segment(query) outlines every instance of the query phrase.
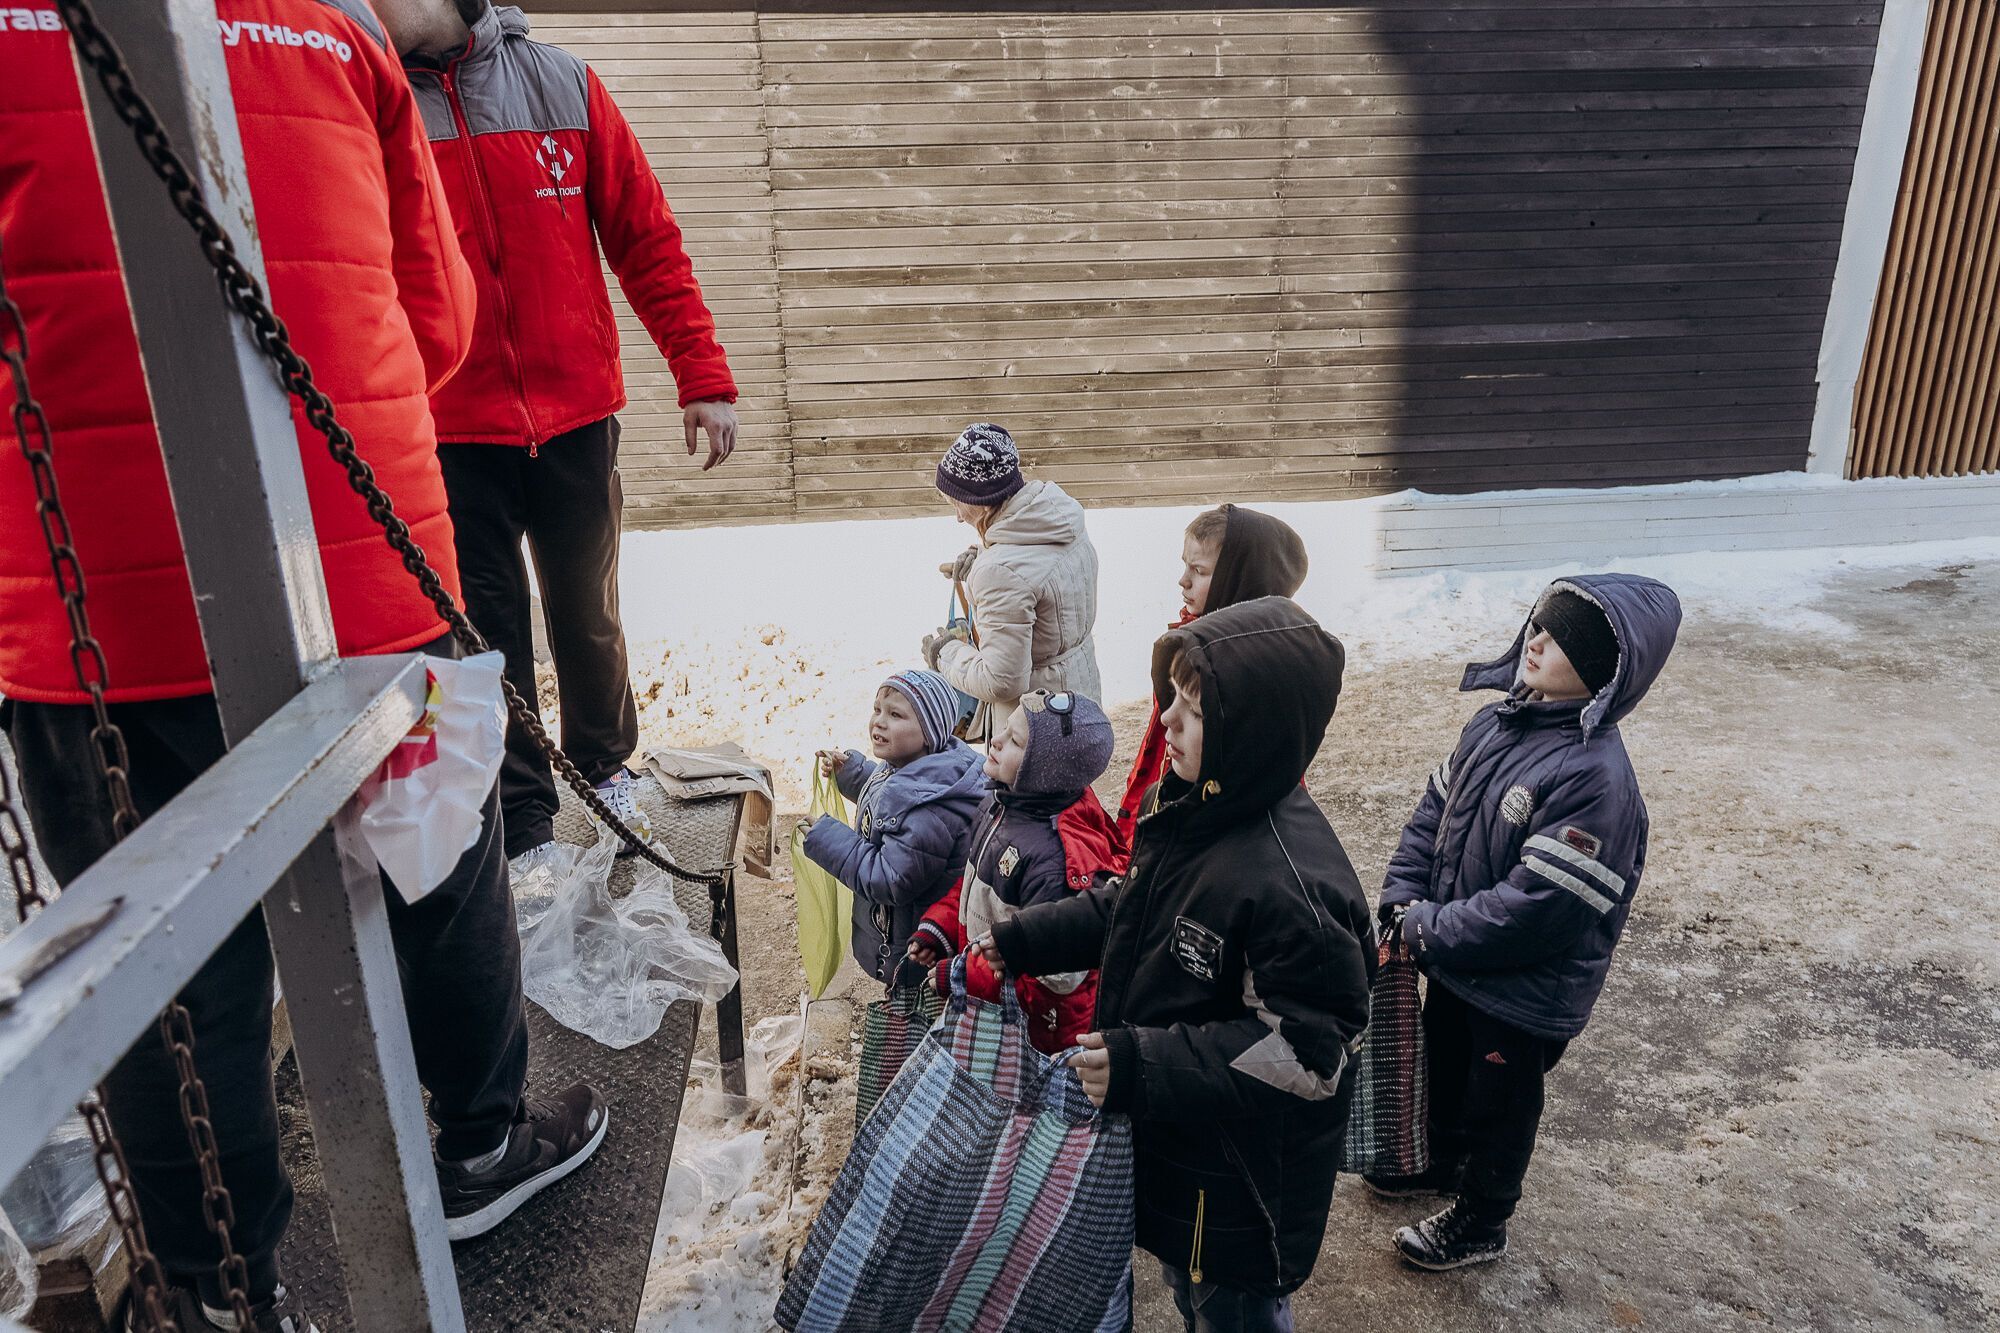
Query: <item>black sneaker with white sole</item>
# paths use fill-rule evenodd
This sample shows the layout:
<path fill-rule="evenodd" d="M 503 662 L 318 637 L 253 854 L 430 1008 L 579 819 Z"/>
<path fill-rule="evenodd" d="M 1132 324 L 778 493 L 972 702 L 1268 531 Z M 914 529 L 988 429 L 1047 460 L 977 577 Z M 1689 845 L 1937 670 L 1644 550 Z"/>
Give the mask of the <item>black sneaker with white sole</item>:
<path fill-rule="evenodd" d="M 1441 1271 L 1494 1261 L 1504 1256 L 1507 1242 L 1506 1223 L 1482 1218 L 1461 1200 L 1455 1200 L 1439 1213 L 1396 1231 L 1393 1244 L 1406 1262 L 1423 1269 Z"/>
<path fill-rule="evenodd" d="M 582 1166 L 602 1145 L 608 1126 L 608 1107 L 602 1095 L 588 1084 L 578 1083 L 551 1098 L 525 1096 L 499 1161 L 476 1171 L 462 1164 L 438 1161 L 436 1167 L 450 1241 L 459 1242 L 488 1233 L 534 1196 Z"/>
<path fill-rule="evenodd" d="M 232 1311 L 208 1306 L 191 1290 L 171 1287 L 166 1294 L 165 1311 L 183 1333 L 205 1333 L 209 1330 L 240 1331 L 240 1323 Z M 304 1312 L 291 1292 L 281 1284 L 270 1298 L 251 1307 L 251 1333 L 319 1333 L 318 1328 Z M 128 1289 L 124 1319 L 116 1326 L 128 1333 L 142 1333 L 146 1321 L 138 1314 L 137 1305 Z"/>

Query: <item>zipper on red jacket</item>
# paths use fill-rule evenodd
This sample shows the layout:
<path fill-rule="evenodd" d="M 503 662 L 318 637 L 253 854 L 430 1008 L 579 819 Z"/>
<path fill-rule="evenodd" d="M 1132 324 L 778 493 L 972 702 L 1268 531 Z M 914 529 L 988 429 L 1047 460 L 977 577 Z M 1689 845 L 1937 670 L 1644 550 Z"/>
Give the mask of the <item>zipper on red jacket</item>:
<path fill-rule="evenodd" d="M 464 49 L 439 75 L 461 137 L 464 141 L 473 182 L 481 205 L 477 212 L 486 234 L 488 260 L 494 276 L 506 353 L 512 369 L 533 457 L 538 443 L 538 432 L 535 426 L 517 346 L 506 282 L 500 258 L 499 231 L 490 193 L 478 156 L 478 151 L 462 106 L 453 72 L 472 52 L 476 37 L 469 39 Z"/>

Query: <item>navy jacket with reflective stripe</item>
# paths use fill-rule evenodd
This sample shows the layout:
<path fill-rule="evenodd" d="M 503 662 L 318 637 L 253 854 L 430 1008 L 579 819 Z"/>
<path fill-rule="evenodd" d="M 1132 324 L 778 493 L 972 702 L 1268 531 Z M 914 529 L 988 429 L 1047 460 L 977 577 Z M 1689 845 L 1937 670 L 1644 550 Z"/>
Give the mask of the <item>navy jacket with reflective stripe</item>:
<path fill-rule="evenodd" d="M 1646 695 L 1670 653 L 1680 620 L 1679 602 L 1665 585 L 1633 575 L 1597 575 L 1558 581 L 1603 607 L 1618 637 L 1621 657 L 1612 681 L 1591 700 L 1560 703 L 1529 700 L 1517 684 L 1529 630 L 1525 625 L 1510 651 L 1496 661 L 1468 667 L 1461 689 L 1507 689 L 1508 697 L 1473 716 L 1449 757 L 1433 772 L 1388 869 L 1383 905 L 1409 904 L 1403 931 L 1426 974 L 1481 1010 L 1540 1037 L 1565 1040 L 1581 1032 L 1602 987 L 1644 868 L 1649 818 L 1617 724 Z"/>

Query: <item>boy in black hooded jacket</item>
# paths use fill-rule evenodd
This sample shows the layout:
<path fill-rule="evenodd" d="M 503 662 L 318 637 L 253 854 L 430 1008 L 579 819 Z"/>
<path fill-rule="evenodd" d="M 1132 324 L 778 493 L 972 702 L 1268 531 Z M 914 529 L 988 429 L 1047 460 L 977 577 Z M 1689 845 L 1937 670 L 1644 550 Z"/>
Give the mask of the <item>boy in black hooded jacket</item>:
<path fill-rule="evenodd" d="M 1162 637 L 1154 649 L 1154 686 L 1166 713 L 1171 767 L 1145 805 L 1128 874 L 1088 893 L 1022 911 L 980 941 L 990 958 L 1025 976 L 1102 967 L 1095 1026 L 1077 1063 L 1093 1101 L 1134 1121 L 1137 1244 L 1160 1259 L 1188 1329 L 1287 1330 L 1289 1295 L 1308 1278 L 1322 1241 L 1350 1093 L 1347 1062 L 1366 1025 L 1375 958 L 1369 905 L 1337 837 L 1301 783 L 1336 706 L 1344 655 L 1340 644 L 1289 599 L 1268 596 L 1211 613 Z"/>

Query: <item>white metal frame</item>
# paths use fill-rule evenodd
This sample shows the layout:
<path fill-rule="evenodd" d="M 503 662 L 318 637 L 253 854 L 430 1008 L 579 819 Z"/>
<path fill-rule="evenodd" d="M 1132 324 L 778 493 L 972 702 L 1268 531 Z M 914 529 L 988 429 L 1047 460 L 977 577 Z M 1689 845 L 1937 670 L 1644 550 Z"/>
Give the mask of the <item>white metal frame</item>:
<path fill-rule="evenodd" d="M 288 395 L 224 304 L 194 237 L 91 77 L 85 94 L 225 734 L 232 748 L 221 761 L 0 946 L 0 976 L 22 975 L 40 949 L 122 898 L 104 925 L 31 982 L 0 1022 L 0 1179 L 11 1178 L 80 1097 L 96 1083 L 261 898 L 290 1013 L 301 1077 L 322 1155 L 353 1316 L 358 1328 L 460 1333 L 464 1327 L 378 871 L 357 830 L 353 792 L 421 714 L 424 677 L 415 657 L 338 659 Z M 264 277 L 213 0 L 101 0 L 98 12 L 251 272 Z"/>
<path fill-rule="evenodd" d="M 1881 18 L 1876 56 L 1862 125 L 1818 365 L 1818 388 L 1806 471 L 1817 474 L 1844 476 L 1853 433 L 1853 404 L 1883 274 L 1909 140 L 1924 53 L 1931 0 L 1886 0 Z"/>

